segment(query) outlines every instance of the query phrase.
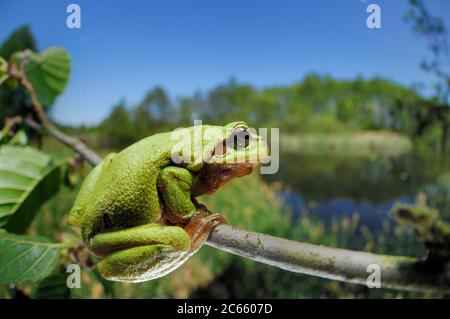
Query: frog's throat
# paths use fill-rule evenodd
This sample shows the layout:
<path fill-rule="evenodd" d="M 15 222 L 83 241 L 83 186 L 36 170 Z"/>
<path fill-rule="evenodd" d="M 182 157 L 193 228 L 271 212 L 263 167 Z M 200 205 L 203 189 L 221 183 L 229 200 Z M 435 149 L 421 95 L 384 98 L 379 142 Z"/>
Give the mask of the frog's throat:
<path fill-rule="evenodd" d="M 212 194 L 223 185 L 232 179 L 236 177 L 241 177 L 250 174 L 257 163 L 236 163 L 232 164 L 204 164 L 202 168 L 197 172 L 198 182 L 196 185 L 194 192 L 196 196 L 204 194 Z"/>

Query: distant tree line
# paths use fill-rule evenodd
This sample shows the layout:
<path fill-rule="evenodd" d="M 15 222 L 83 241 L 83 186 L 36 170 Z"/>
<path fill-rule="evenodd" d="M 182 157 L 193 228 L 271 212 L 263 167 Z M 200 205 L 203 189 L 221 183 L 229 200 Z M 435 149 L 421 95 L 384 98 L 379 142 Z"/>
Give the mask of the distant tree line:
<path fill-rule="evenodd" d="M 335 133 L 360 130 L 393 130 L 415 138 L 426 137 L 439 144 L 450 120 L 448 113 L 438 111 L 441 105 L 433 99 L 424 98 L 414 90 L 406 88 L 391 81 L 382 78 L 364 79 L 360 77 L 353 80 L 339 80 L 326 75 L 308 74 L 299 82 L 292 85 L 257 89 L 249 84 L 242 84 L 233 79 L 212 89 L 208 92 L 198 92 L 189 97 L 185 97 L 173 101 L 162 87 L 157 87 L 149 91 L 140 103 L 133 106 L 127 105 L 125 101 L 120 101 L 98 128 L 104 145 L 110 147 L 123 146 L 137 139 L 165 129 L 192 125 L 194 119 L 202 119 L 205 123 L 220 124 L 236 120 L 245 120 L 255 127 L 281 127 L 284 133 L 295 134 L 306 132 Z"/>

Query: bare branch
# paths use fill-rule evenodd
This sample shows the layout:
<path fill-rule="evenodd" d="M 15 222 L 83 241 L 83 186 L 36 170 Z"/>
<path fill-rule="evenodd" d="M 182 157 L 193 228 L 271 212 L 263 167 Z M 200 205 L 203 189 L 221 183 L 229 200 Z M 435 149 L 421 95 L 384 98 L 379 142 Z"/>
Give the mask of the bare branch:
<path fill-rule="evenodd" d="M 288 271 L 316 276 L 329 279 L 360 284 L 365 284 L 368 277 L 371 273 L 368 265 L 380 266 L 381 282 L 381 287 L 405 290 L 419 291 L 450 292 L 450 267 L 449 263 L 441 264 L 431 264 L 424 261 L 408 257 L 382 255 L 303 243 L 239 229 L 228 225 L 220 225 L 215 227 L 207 241 L 207 245 L 236 255 L 251 259 L 258 262 L 274 266 Z M 45 129 L 49 134 L 84 157 L 92 165 L 98 164 L 102 159 L 85 145 L 61 132 L 55 127 L 51 125 L 51 129 Z M 24 121 L 34 129 L 43 130 L 39 124 L 31 120 Z"/>
<path fill-rule="evenodd" d="M 382 255 L 303 243 L 239 229 L 228 225 L 218 225 L 212 232 L 208 240 L 207 245 L 262 263 L 278 267 L 288 271 L 300 273 L 336 280 L 366 285 L 368 276 L 374 271 L 367 267 L 372 264 L 379 268 L 381 276 L 381 288 L 389 288 L 416 291 L 440 291 L 446 293 L 450 292 L 450 273 L 448 264 L 441 267 L 434 267 L 424 262 L 414 258 L 397 256 Z"/>
<path fill-rule="evenodd" d="M 36 130 L 42 133 L 47 133 L 82 156 L 87 162 L 94 166 L 100 163 L 102 159 L 100 156 L 93 151 L 84 143 L 80 140 L 76 138 L 66 135 L 53 125 L 43 126 L 36 122 L 28 118 L 24 120 L 27 125 Z"/>
<path fill-rule="evenodd" d="M 9 76 L 17 78 L 22 86 L 27 90 L 30 95 L 31 100 L 34 110 L 40 121 L 44 126 L 51 125 L 51 124 L 47 117 L 43 107 L 38 98 L 35 91 L 33 86 L 26 76 L 24 70 L 25 66 L 29 63 L 29 58 L 23 59 L 19 68 L 13 63 L 11 57 L 8 67 L 8 72 Z"/>
<path fill-rule="evenodd" d="M 92 165 L 97 165 L 102 160 L 100 156 L 87 147 L 83 142 L 76 138 L 67 135 L 58 130 L 48 118 L 41 103 L 37 97 L 36 92 L 32 84 L 27 77 L 24 70 L 27 63 L 29 63 L 29 58 L 25 58 L 21 63 L 19 69 L 11 60 L 8 66 L 8 72 L 9 76 L 17 78 L 22 86 L 27 90 L 30 95 L 32 104 L 35 112 L 40 122 L 40 124 L 29 118 L 25 119 L 24 122 L 34 129 L 41 132 L 45 131 L 62 143 L 81 155 L 82 157 Z"/>

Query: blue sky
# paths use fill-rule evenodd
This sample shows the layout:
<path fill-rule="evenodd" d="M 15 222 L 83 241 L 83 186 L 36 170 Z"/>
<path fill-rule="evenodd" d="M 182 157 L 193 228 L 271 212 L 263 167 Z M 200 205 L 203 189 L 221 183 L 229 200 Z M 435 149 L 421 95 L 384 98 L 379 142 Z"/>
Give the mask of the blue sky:
<path fill-rule="evenodd" d="M 4 40 L 13 30 L 24 23 L 29 23 L 36 38 L 40 50 L 55 45 L 66 47 L 72 56 L 73 66 L 70 82 L 62 96 L 58 98 L 53 110 L 54 117 L 61 122 L 75 124 L 93 124 L 105 117 L 116 102 L 123 98 L 130 104 L 137 103 L 149 88 L 161 84 L 174 98 L 191 94 L 197 90 L 207 90 L 233 77 L 240 82 L 250 83 L 258 87 L 287 84 L 300 80 L 307 73 L 313 71 L 341 78 L 383 76 L 409 86 L 419 82 L 430 83 L 431 79 L 419 67 L 419 63 L 428 53 L 424 40 L 413 34 L 402 18 L 407 9 L 407 0 L 326 0 L 312 1 L 256 0 L 124 1 L 110 1 L 0 0 L 0 41 Z M 66 24 L 66 6 L 75 2 L 81 6 L 82 29 L 67 29 Z M 366 8 L 371 2 L 381 6 L 382 29 L 368 29 L 366 25 Z M 448 20 L 450 13 L 450 2 L 446 0 L 426 1 L 430 11 Z"/>

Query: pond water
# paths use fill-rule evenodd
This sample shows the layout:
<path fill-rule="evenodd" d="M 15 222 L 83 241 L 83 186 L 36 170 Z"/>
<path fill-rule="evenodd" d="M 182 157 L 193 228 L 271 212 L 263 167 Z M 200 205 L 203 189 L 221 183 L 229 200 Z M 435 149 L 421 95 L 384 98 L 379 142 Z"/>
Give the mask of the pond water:
<path fill-rule="evenodd" d="M 359 158 L 330 156 L 297 155 L 285 152 L 280 159 L 280 169 L 276 175 L 263 175 L 268 182 L 282 182 L 284 186 L 281 190 L 277 191 L 278 196 L 296 219 L 302 213 L 312 214 L 326 222 L 344 216 L 350 216 L 356 212 L 360 215 L 360 226 L 365 225 L 374 231 L 382 226 L 383 220 L 389 220 L 388 214 L 393 205 L 398 202 L 414 204 L 419 193 L 426 194 L 429 205 L 440 206 L 439 209 L 449 209 L 450 171 L 449 161 L 441 158 L 426 158 L 413 153 L 395 157 L 369 157 Z"/>

